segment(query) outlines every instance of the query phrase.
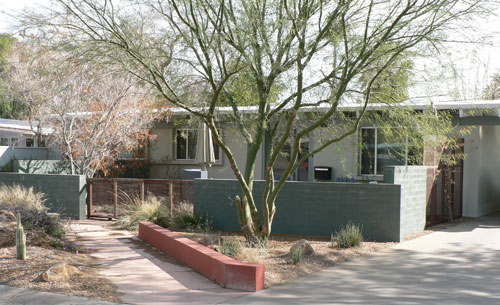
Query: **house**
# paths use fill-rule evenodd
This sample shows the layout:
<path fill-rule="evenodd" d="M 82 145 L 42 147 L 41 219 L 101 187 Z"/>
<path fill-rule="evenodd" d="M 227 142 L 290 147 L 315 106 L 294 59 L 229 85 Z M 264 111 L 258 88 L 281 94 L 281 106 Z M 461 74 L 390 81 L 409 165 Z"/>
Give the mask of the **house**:
<path fill-rule="evenodd" d="M 0 167 L 11 166 L 11 160 L 53 160 L 60 159 L 60 153 L 46 146 L 46 137 L 50 134 L 51 130 L 47 128 L 43 128 L 40 136 L 37 137 L 31 124 L 27 121 L 6 119 L 0 118 Z"/>
<path fill-rule="evenodd" d="M 442 175 L 430 182 L 428 188 L 428 218 L 436 222 L 445 219 L 448 212 L 445 206 L 445 196 L 451 194 L 455 216 L 477 217 L 500 209 L 500 165 L 500 101 L 483 99 L 462 101 L 443 100 L 430 103 L 424 100 L 412 100 L 411 105 L 414 109 L 426 111 L 430 106 L 437 111 L 454 111 L 457 128 L 470 125 L 477 126 L 470 134 L 464 136 L 463 140 L 466 159 L 455 167 L 451 176 L 447 178 Z M 373 126 L 364 126 L 360 128 L 358 132 L 310 157 L 289 180 L 300 181 L 315 181 L 315 177 L 335 181 L 383 181 L 383 168 L 388 165 L 409 165 L 407 159 L 396 160 L 386 153 L 385 148 L 392 143 L 384 143 L 380 130 Z M 149 147 L 148 155 L 149 165 L 149 178 L 180 179 L 184 169 L 200 168 L 195 159 L 197 130 L 177 124 L 176 120 L 188 114 L 178 109 L 172 117 L 155 125 L 151 131 L 156 137 Z M 216 179 L 234 179 L 234 175 L 220 149 L 214 147 L 216 163 L 208 169 L 208 177 Z M 233 152 L 238 164 L 244 164 L 246 145 L 230 127 L 223 129 L 223 137 Z M 421 163 L 435 169 L 428 175 L 432 176 L 441 172 L 436 170 L 440 162 L 433 154 L 424 151 L 424 159 Z M 264 179 L 265 157 L 261 148 L 257 160 L 257 166 L 255 172 L 255 179 Z M 317 145 L 316 135 L 312 134 L 303 143 L 303 149 L 310 149 Z M 357 111 L 356 105 L 345 105 L 338 110 Z M 282 164 L 287 163 L 276 161 L 275 175 L 279 176 Z M 490 110 L 487 114 L 476 115 L 469 110 Z M 380 110 L 381 105 L 371 105 L 369 111 Z M 255 108 L 245 106 L 244 112 L 253 112 Z M 219 108 L 221 114 L 231 109 Z"/>

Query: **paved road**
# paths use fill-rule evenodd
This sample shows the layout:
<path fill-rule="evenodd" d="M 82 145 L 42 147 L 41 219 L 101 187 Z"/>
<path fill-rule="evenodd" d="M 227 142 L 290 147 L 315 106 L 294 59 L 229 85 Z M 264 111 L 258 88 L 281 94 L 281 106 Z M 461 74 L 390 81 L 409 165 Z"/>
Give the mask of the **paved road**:
<path fill-rule="evenodd" d="M 0 285 L 0 305 L 72 305 L 118 305 L 114 303 L 94 300 L 82 297 L 70 296 L 33 290 Z"/>
<path fill-rule="evenodd" d="M 230 301 L 228 304 L 402 304 L 406 305 L 429 304 L 500 304 L 500 214 L 495 214 L 459 224 L 447 230 L 438 232 L 398 245 L 392 249 L 296 280 L 287 284 L 262 291 Z"/>

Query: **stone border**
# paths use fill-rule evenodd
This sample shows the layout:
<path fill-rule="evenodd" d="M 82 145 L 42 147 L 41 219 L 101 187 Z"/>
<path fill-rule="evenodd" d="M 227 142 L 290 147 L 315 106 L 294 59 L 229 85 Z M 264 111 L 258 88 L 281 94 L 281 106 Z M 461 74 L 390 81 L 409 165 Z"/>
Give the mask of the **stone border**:
<path fill-rule="evenodd" d="M 146 242 L 181 261 L 198 272 L 212 280 L 216 281 L 221 287 L 250 291 L 255 291 L 264 289 L 264 282 L 265 266 L 262 264 L 257 264 L 243 263 L 222 254 L 171 231 L 150 222 L 139 222 L 139 237 Z"/>

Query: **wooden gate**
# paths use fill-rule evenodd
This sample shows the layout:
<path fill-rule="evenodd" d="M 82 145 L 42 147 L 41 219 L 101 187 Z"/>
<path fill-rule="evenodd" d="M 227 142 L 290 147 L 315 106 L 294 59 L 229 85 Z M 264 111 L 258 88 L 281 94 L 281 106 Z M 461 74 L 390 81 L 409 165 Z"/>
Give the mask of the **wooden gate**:
<path fill-rule="evenodd" d="M 93 217 L 110 218 L 117 218 L 123 210 L 123 203 L 129 198 L 139 198 L 143 200 L 152 195 L 159 197 L 165 200 L 172 212 L 173 208 L 176 203 L 184 201 L 193 202 L 193 181 L 187 180 L 140 179 L 134 179 L 120 178 L 116 179 L 110 178 L 93 178 L 87 180 L 87 218 Z"/>
<path fill-rule="evenodd" d="M 428 171 L 428 185 L 432 183 L 431 188 L 428 192 L 427 217 L 427 225 L 433 225 L 439 223 L 448 221 L 450 213 L 453 215 L 453 219 L 462 217 L 463 197 L 463 160 L 462 158 L 453 166 L 447 166 L 440 162 L 439 166 L 436 169 Z M 463 139 L 459 139 L 459 145 L 462 153 L 463 153 L 464 141 Z M 451 207 L 448 207 L 448 202 L 450 203 Z"/>

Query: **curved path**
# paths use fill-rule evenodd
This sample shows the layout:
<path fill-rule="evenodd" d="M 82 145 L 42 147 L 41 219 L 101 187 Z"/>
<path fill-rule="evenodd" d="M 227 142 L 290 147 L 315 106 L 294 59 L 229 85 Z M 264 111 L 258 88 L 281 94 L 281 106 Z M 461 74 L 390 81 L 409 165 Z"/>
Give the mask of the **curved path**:
<path fill-rule="evenodd" d="M 437 232 L 400 244 L 395 247 L 361 259 L 308 276 L 280 286 L 268 289 L 231 301 L 230 304 L 394 304 L 409 305 L 432 304 L 455 304 L 459 305 L 484 304 L 500 304 L 500 214 L 493 214 L 473 220 L 469 220 L 445 230 Z"/>

